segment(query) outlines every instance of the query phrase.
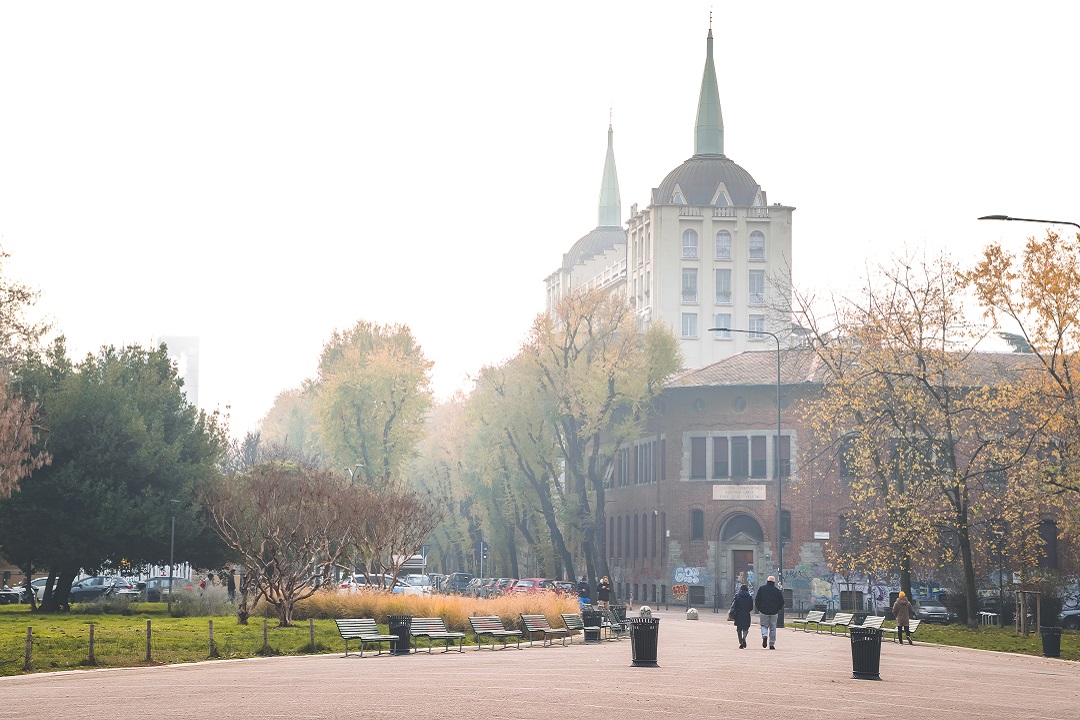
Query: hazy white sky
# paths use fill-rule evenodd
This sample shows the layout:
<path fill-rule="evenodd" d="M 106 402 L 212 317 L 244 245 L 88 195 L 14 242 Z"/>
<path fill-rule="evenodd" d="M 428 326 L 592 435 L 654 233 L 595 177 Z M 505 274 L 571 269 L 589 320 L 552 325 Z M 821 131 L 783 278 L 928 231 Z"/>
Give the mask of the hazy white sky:
<path fill-rule="evenodd" d="M 512 356 L 543 304 L 543 281 L 573 242 L 595 226 L 610 108 L 624 215 L 693 151 L 693 125 L 712 6 L 717 70 L 726 131 L 726 154 L 753 174 L 772 201 L 794 206 L 795 283 L 823 291 L 847 286 L 878 253 L 946 246 L 963 260 L 992 239 L 1018 245 L 1040 226 L 975 221 L 990 213 L 1080 221 L 1077 52 L 1080 5 L 1074 2 L 740 3 L 579 2 L 533 3 L 202 2 L 4 3 L 0 6 L 0 245 L 13 256 L 7 271 L 43 292 L 40 305 L 79 355 L 109 343 L 148 342 L 161 335 L 197 335 L 201 338 L 200 401 L 208 410 L 230 406 L 234 433 L 254 427 L 279 392 L 313 376 L 322 344 L 334 330 L 363 319 L 409 324 L 434 366 L 437 394 L 448 397 L 482 366 Z"/>

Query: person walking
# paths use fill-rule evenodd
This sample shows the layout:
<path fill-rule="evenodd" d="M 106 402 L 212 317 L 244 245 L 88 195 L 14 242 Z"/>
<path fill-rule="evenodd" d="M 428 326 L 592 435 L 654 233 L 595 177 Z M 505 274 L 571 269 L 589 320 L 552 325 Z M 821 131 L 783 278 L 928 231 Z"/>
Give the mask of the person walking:
<path fill-rule="evenodd" d="M 597 595 L 598 605 L 606 607 L 610 607 L 611 584 L 609 578 L 605 575 L 598 584 L 597 589 Z"/>
<path fill-rule="evenodd" d="M 733 599 L 731 608 L 734 613 L 734 620 L 737 632 L 740 650 L 747 647 L 746 640 L 751 622 L 751 614 L 754 608 L 754 599 L 751 595 L 747 584 L 743 584 Z"/>
<path fill-rule="evenodd" d="M 913 645 L 911 634 L 909 627 L 911 618 L 914 613 L 913 607 L 905 592 L 901 590 L 892 608 L 892 612 L 896 619 L 896 624 L 897 636 L 900 643 L 903 645 L 904 633 L 906 633 L 909 645 Z"/>
<path fill-rule="evenodd" d="M 776 585 L 776 580 L 775 576 L 769 576 L 765 585 L 761 586 L 758 590 L 754 600 L 755 606 L 759 614 L 759 620 L 761 631 L 763 648 L 775 649 L 776 631 L 778 615 L 784 604 L 784 597 L 782 592 Z"/>
<path fill-rule="evenodd" d="M 584 606 L 590 604 L 590 586 L 585 575 L 583 575 L 577 585 L 576 589 L 579 600 L 579 611 L 583 611 Z"/>

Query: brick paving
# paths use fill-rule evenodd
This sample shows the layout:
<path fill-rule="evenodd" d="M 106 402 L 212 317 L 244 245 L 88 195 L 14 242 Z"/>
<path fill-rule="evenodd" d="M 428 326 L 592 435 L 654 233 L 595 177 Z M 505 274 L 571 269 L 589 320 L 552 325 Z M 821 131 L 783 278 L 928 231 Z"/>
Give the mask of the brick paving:
<path fill-rule="evenodd" d="M 757 627 L 751 628 L 749 648 L 739 651 L 733 625 L 706 610 L 696 622 L 675 611 L 654 613 L 659 619 L 659 668 L 632 668 L 630 639 L 553 648 L 529 647 L 426 655 L 340 658 L 340 654 L 208 662 L 160 667 L 72 671 L 0 678 L 0 718 L 161 716 L 210 718 L 451 718 L 469 720 L 512 718 L 684 718 L 688 720 L 749 717 L 820 718 L 1011 718 L 1069 720 L 1080 718 L 1080 662 L 921 644 L 911 646 L 882 643 L 880 682 L 852 679 L 848 638 L 780 629 L 775 652 L 761 648 Z"/>

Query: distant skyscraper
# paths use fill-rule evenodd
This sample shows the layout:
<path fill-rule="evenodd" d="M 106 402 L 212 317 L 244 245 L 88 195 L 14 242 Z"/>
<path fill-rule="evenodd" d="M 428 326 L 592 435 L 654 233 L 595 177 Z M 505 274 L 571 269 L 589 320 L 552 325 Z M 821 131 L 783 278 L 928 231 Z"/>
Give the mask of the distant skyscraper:
<path fill-rule="evenodd" d="M 198 392 L 199 382 L 199 336 L 163 336 L 158 339 L 167 346 L 169 356 L 178 366 L 178 375 L 184 380 L 184 389 L 188 402 L 199 408 Z"/>

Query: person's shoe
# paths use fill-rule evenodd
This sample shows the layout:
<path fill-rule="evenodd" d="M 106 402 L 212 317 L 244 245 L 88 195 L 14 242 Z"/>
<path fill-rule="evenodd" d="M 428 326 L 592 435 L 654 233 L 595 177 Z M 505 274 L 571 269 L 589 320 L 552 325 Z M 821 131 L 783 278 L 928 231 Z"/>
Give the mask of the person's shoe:
<path fill-rule="evenodd" d="M 739 644 L 740 648 L 740 649 L 744 649 L 746 646 L 746 642 L 744 638 L 740 638 Z"/>
<path fill-rule="evenodd" d="M 771 650 L 775 650 L 775 646 L 773 645 L 769 645 L 769 649 Z"/>
<path fill-rule="evenodd" d="M 767 637 L 762 637 L 762 647 L 765 648 L 768 646 L 768 642 Z"/>

